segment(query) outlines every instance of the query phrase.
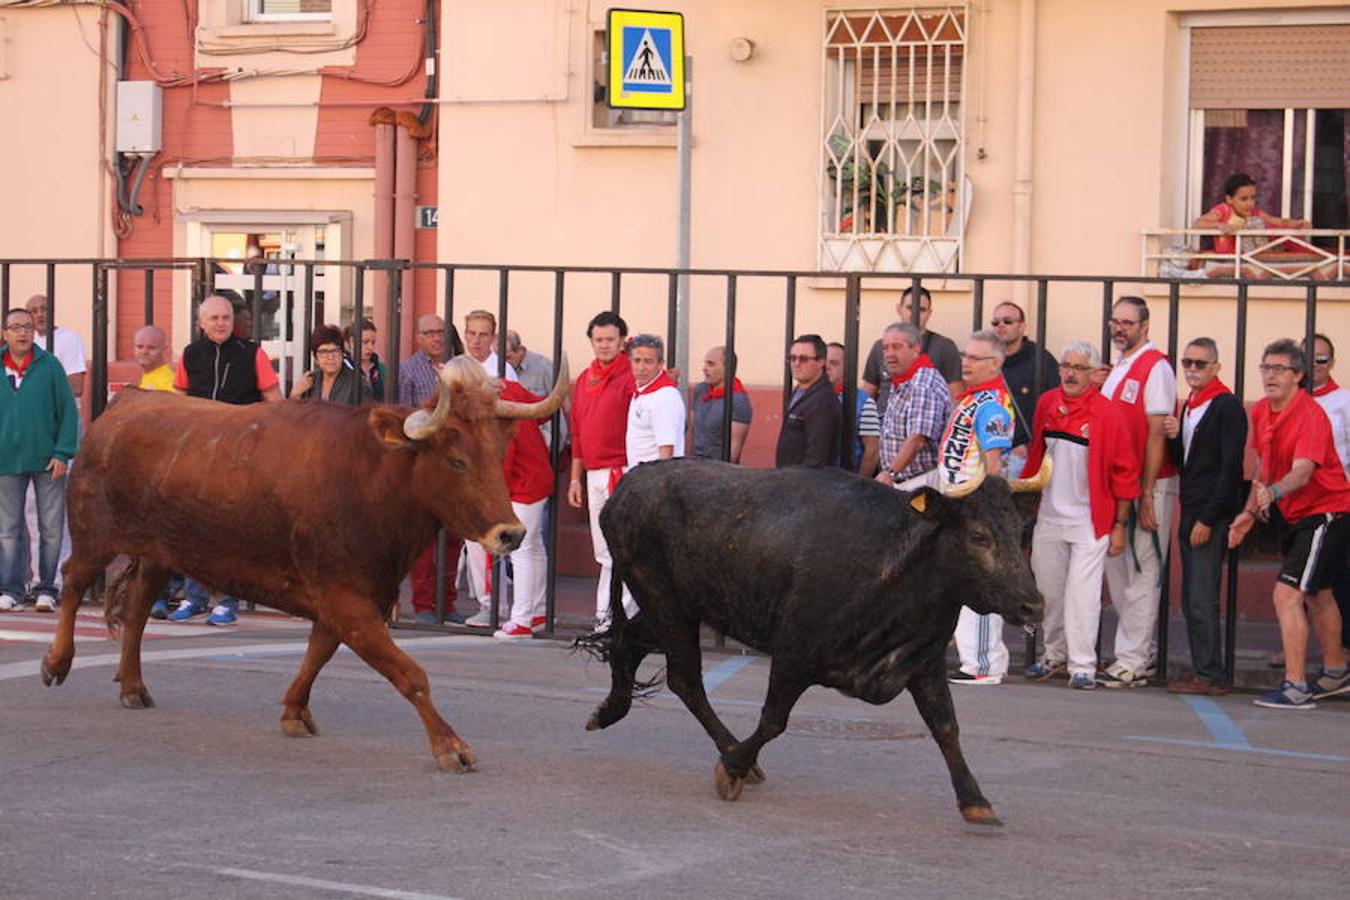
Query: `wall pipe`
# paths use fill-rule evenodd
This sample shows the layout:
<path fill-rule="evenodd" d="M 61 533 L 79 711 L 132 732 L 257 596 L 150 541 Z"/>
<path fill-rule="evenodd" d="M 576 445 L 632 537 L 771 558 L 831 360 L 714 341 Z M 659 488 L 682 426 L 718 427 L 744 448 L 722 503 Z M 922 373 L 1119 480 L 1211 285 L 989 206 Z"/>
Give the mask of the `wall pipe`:
<path fill-rule="evenodd" d="M 1036 52 L 1036 0 L 1021 0 L 1019 7 L 1018 36 L 1018 55 L 1014 176 L 1012 191 L 1013 215 L 1011 269 L 1014 274 L 1027 274 L 1031 272 L 1033 206 L 1035 74 Z M 1013 285 L 1014 299 L 1025 309 L 1028 303 L 1030 282 L 1018 280 Z"/>
<path fill-rule="evenodd" d="M 388 108 L 381 108 L 372 113 L 370 120 L 375 130 L 375 178 L 373 198 L 373 256 L 377 259 L 389 259 L 394 257 L 394 236 L 393 232 L 394 210 L 396 113 Z M 388 310 L 387 280 L 391 276 L 386 269 L 374 270 L 373 293 L 373 322 L 384 324 L 387 320 Z M 359 319 L 365 311 L 357 309 L 353 315 Z"/>
<path fill-rule="evenodd" d="M 417 149 L 416 138 L 405 119 L 410 118 L 415 125 L 417 121 L 415 114 L 405 112 L 399 114 L 399 125 L 396 130 L 395 151 L 395 173 L 393 215 L 393 258 L 415 262 L 415 218 L 417 163 Z M 416 318 L 415 313 L 404 316 L 399 340 L 400 354 L 405 358 L 412 352 L 413 342 L 412 326 Z M 413 269 L 406 268 L 401 271 L 401 295 L 411 314 L 415 306 Z"/>

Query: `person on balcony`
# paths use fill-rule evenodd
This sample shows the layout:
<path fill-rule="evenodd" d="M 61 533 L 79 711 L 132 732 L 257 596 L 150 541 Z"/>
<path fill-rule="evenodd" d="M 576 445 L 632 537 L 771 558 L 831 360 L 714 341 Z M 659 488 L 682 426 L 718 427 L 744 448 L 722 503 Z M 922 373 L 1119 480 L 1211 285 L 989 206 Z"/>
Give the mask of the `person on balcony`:
<path fill-rule="evenodd" d="M 1250 241 L 1239 247 L 1236 232 L 1269 229 L 1310 229 L 1312 224 L 1306 219 L 1286 219 L 1257 209 L 1257 188 L 1255 180 L 1247 173 L 1234 173 L 1223 183 L 1224 200 L 1193 222 L 1193 228 L 1220 230 L 1222 234 L 1214 238 L 1213 255 L 1231 257 L 1211 260 L 1204 268 L 1208 277 L 1218 278 L 1235 277 L 1238 268 L 1231 259 L 1239 251 L 1252 252 L 1258 245 Z M 1292 238 L 1288 238 L 1271 248 L 1278 252 L 1305 250 L 1311 253 L 1318 252 L 1310 245 Z M 1242 268 L 1242 276 L 1257 279 L 1269 278 L 1271 273 L 1265 268 L 1249 265 Z M 1326 277 L 1314 270 L 1309 277 Z M 1294 264 L 1306 268 L 1307 261 Z"/>

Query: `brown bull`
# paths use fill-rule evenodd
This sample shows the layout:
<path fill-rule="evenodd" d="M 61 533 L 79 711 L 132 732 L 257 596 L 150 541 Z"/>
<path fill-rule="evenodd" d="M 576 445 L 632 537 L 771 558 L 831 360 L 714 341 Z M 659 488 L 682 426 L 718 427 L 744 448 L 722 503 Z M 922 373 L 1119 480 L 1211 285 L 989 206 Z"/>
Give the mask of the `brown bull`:
<path fill-rule="evenodd" d="M 118 674 L 122 705 L 135 709 L 154 705 L 141 675 L 140 644 L 150 607 L 174 570 L 185 572 L 214 590 L 245 597 L 314 622 L 304 662 L 283 700 L 282 730 L 295 737 L 318 733 L 307 704 L 314 679 L 341 642 L 388 679 L 415 706 L 425 725 L 437 763 L 445 771 L 474 766 L 474 754 L 432 706 L 426 672 L 392 642 L 384 623 L 404 576 L 441 525 L 457 536 L 478 541 L 491 553 L 507 553 L 520 545 L 525 530 L 513 512 L 501 465 L 516 419 L 549 416 L 561 403 L 568 383 L 565 360 L 551 396 L 536 404 L 503 402 L 478 363 L 461 357 L 445 365 L 436 408 L 415 411 L 405 407 L 358 408 L 319 401 L 233 406 L 163 393 L 129 391 L 90 427 L 72 470 L 68 493 L 72 553 L 65 568 L 58 631 L 41 667 L 45 684 L 62 683 L 72 668 L 75 616 L 83 594 L 119 553 L 133 561 L 108 596 L 109 627 L 123 629 Z"/>

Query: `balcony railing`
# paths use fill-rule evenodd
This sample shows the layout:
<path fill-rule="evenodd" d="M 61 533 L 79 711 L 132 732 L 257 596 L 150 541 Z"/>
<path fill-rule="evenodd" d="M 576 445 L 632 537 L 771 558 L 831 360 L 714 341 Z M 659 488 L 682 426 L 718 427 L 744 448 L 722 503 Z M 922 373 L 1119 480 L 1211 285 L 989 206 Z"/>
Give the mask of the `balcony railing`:
<path fill-rule="evenodd" d="M 1344 281 L 1350 269 L 1347 252 L 1350 230 L 1332 229 L 1264 229 L 1233 232 L 1234 250 L 1230 252 L 1200 251 L 1200 238 L 1224 236 L 1220 229 L 1146 229 L 1141 232 L 1141 274 L 1148 277 L 1202 279 L 1243 277 L 1248 279 L 1286 281 L 1326 280 Z M 1313 239 L 1328 239 L 1318 243 L 1334 243 L 1333 249 L 1317 246 Z"/>

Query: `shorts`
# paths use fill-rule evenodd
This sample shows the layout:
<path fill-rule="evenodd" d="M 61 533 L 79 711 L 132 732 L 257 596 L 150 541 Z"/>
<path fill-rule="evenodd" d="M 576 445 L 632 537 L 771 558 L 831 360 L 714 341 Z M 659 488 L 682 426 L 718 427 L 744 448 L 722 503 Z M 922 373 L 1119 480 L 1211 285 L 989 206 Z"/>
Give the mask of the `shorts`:
<path fill-rule="evenodd" d="M 1350 551 L 1350 516 L 1341 512 L 1308 516 L 1300 520 L 1285 533 L 1282 543 L 1284 558 L 1277 580 L 1311 595 L 1332 587 L 1333 577 Z"/>

